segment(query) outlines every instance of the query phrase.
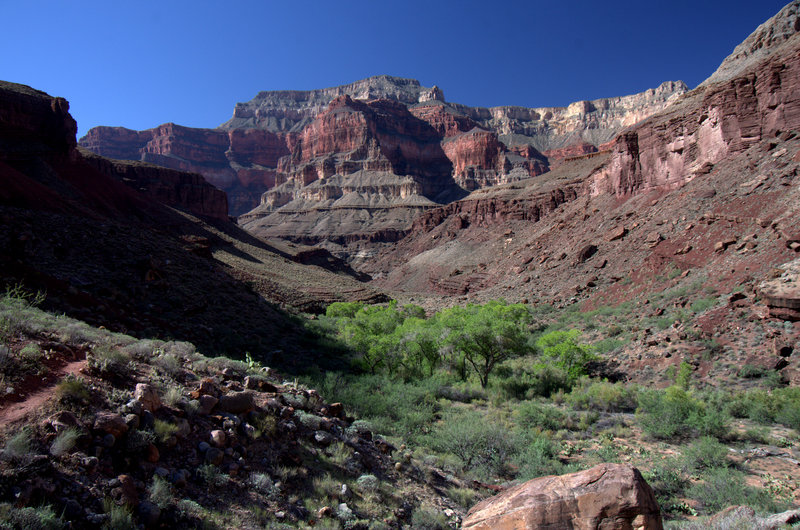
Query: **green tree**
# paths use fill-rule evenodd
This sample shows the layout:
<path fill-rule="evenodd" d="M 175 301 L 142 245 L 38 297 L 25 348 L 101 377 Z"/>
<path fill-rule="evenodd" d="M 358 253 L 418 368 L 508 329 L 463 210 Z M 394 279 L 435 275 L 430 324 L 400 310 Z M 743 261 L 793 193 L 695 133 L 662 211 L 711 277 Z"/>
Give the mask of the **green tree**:
<path fill-rule="evenodd" d="M 586 374 L 586 365 L 597 358 L 591 351 L 591 346 L 579 343 L 580 333 L 577 329 L 567 331 L 554 331 L 541 336 L 537 341 L 536 346 L 541 349 L 544 358 L 552 360 L 556 366 L 562 369 L 566 372 L 569 379 L 573 382 L 577 381 L 581 376 Z"/>
<path fill-rule="evenodd" d="M 358 362 L 363 369 L 373 374 L 387 361 L 387 354 L 395 344 L 394 331 L 404 320 L 404 316 L 397 308 L 397 301 L 392 301 L 386 306 L 373 305 L 360 308 L 352 318 L 343 319 L 340 328 L 341 335 L 348 345 L 359 354 Z"/>
<path fill-rule="evenodd" d="M 483 388 L 487 387 L 489 376 L 498 364 L 512 357 L 526 353 L 529 349 L 528 344 L 528 326 L 531 321 L 531 316 L 526 306 L 519 304 L 509 305 L 503 301 L 493 301 L 483 305 L 474 305 L 470 304 L 465 307 L 454 307 L 441 312 L 439 316 L 439 324 L 444 330 L 445 337 L 443 344 L 452 346 L 454 352 L 463 355 L 463 360 L 474 370 Z"/>

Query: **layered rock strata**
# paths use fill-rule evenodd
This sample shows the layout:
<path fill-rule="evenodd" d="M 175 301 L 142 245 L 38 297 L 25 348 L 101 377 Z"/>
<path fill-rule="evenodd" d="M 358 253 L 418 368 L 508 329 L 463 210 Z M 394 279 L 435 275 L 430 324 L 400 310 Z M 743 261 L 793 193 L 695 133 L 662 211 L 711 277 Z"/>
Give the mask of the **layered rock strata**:
<path fill-rule="evenodd" d="M 382 240 L 382 234 L 407 232 L 412 217 L 427 207 L 451 201 L 473 190 L 541 175 L 549 169 L 549 159 L 539 151 L 552 149 L 552 161 L 590 150 L 611 139 L 617 131 L 671 104 L 687 88 L 681 82 L 667 83 L 638 95 L 574 103 L 570 106 L 530 109 L 519 107 L 474 108 L 446 102 L 442 89 L 424 87 L 416 80 L 379 76 L 346 85 L 321 90 L 262 92 L 249 102 L 236 104 L 233 117 L 217 129 L 190 129 L 171 124 L 140 132 L 108 127 L 93 128 L 80 144 L 105 156 L 145 161 L 203 174 L 208 180 L 228 193 L 231 215 L 244 215 L 243 224 L 265 237 L 291 235 L 296 241 L 338 244 L 352 225 L 346 218 L 360 218 L 357 241 Z M 329 222 L 319 218 L 320 212 L 337 211 Z M 337 176 L 331 185 L 320 186 L 316 181 Z M 336 203 L 356 188 L 358 194 Z M 393 185 L 385 187 L 390 174 L 395 176 Z M 291 231 L 284 225 L 291 218 Z M 369 183 L 372 174 L 377 184 Z"/>
<path fill-rule="evenodd" d="M 288 135 L 278 135 L 266 130 L 248 129 L 227 131 L 189 128 L 168 123 L 149 130 L 135 131 L 119 127 L 94 127 L 80 141 L 80 145 L 96 153 L 109 158 L 141 161 L 183 171 L 199 173 L 213 185 L 227 192 L 231 215 L 237 215 L 255 207 L 259 195 L 276 184 L 276 168 L 279 159 L 289 153 L 292 140 Z"/>

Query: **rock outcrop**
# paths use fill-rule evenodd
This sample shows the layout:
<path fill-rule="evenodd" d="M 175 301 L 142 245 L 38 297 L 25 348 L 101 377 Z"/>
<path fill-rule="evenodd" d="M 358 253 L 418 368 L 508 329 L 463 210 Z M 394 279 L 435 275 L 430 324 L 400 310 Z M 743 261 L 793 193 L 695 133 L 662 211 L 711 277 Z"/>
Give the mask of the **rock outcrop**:
<path fill-rule="evenodd" d="M 462 525 L 464 530 L 549 529 L 610 529 L 627 528 L 635 530 L 659 530 L 663 528 L 659 508 L 652 490 L 642 477 L 638 470 L 628 465 L 616 464 L 602 464 L 588 470 L 561 476 L 549 476 L 531 480 L 481 502 L 470 510 Z"/>
<path fill-rule="evenodd" d="M 793 37 L 800 29 L 800 2 L 793 0 L 774 16 L 762 24 L 740 44 L 733 51 L 713 74 L 700 85 L 705 86 L 732 79 L 773 53 L 774 49 Z"/>
<path fill-rule="evenodd" d="M 289 153 L 292 140 L 288 135 L 279 135 L 266 130 L 246 129 L 228 131 L 190 128 L 168 123 L 152 129 L 141 131 L 134 131 L 120 127 L 94 127 L 80 141 L 80 145 L 93 152 L 109 158 L 147 162 L 169 168 L 202 174 L 209 183 L 227 192 L 231 215 L 237 215 L 252 209 L 263 191 L 275 186 L 278 160 Z"/>
<path fill-rule="evenodd" d="M 83 148 L 79 148 L 81 155 L 86 162 L 101 173 L 108 175 L 136 190 L 164 204 L 174 207 L 186 209 L 195 215 L 228 221 L 228 202 L 225 192 L 209 184 L 202 175 L 141 162 L 109 159 L 95 154 Z"/>
<path fill-rule="evenodd" d="M 592 195 L 604 193 L 627 195 L 656 190 L 674 189 L 699 176 L 709 173 L 717 163 L 725 158 L 745 150 L 765 138 L 777 136 L 780 132 L 800 128 L 800 39 L 795 35 L 756 55 L 762 60 L 754 64 L 747 62 L 736 67 L 737 77 L 715 81 L 713 76 L 678 104 L 648 119 L 617 137 L 614 143 L 612 157 L 607 166 L 592 176 L 590 186 Z M 795 13 L 798 3 L 794 2 L 780 13 Z M 769 27 L 762 25 L 759 31 L 769 33 Z"/>
<path fill-rule="evenodd" d="M 758 286 L 758 291 L 763 301 L 769 308 L 770 314 L 777 317 L 792 321 L 800 321 L 800 259 L 782 265 L 774 271 L 776 277 L 764 281 Z"/>

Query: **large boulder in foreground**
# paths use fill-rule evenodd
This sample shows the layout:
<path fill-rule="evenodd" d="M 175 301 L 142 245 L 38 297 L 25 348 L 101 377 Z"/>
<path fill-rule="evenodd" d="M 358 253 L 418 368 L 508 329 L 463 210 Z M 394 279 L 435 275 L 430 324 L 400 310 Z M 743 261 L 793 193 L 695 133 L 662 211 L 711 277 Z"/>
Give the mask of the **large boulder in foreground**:
<path fill-rule="evenodd" d="M 463 523 L 462 529 L 479 530 L 544 529 L 552 530 L 567 529 L 607 529 L 658 530 L 663 528 L 659 509 L 652 490 L 635 467 L 622 464 L 602 464 L 585 471 L 559 476 L 548 476 L 534 479 L 509 489 L 496 496 L 486 499 L 472 508 Z"/>

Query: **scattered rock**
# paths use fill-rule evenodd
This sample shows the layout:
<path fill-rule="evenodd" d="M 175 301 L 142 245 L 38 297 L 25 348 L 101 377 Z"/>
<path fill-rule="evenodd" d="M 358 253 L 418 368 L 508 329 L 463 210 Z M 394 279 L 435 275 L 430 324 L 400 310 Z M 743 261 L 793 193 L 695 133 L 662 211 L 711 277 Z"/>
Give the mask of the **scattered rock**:
<path fill-rule="evenodd" d="M 596 245 L 590 244 L 580 249 L 576 256 L 576 263 L 582 263 L 586 261 L 590 258 L 596 253 L 598 249 Z"/>
<path fill-rule="evenodd" d="M 227 440 L 226 433 L 222 430 L 212 430 L 210 434 L 210 440 L 212 445 L 219 448 L 225 447 Z"/>
<path fill-rule="evenodd" d="M 627 235 L 628 231 L 624 226 L 618 226 L 607 232 L 605 236 L 605 240 L 609 242 L 621 239 Z"/>
<path fill-rule="evenodd" d="M 94 430 L 113 435 L 115 438 L 119 438 L 127 432 L 129 428 L 123 417 L 118 414 L 106 411 L 100 411 L 95 415 Z"/>
<path fill-rule="evenodd" d="M 143 409 L 153 413 L 161 407 L 161 400 L 155 388 L 148 384 L 144 383 L 140 383 L 135 386 L 134 398 L 140 402 L 141 402 Z"/>

